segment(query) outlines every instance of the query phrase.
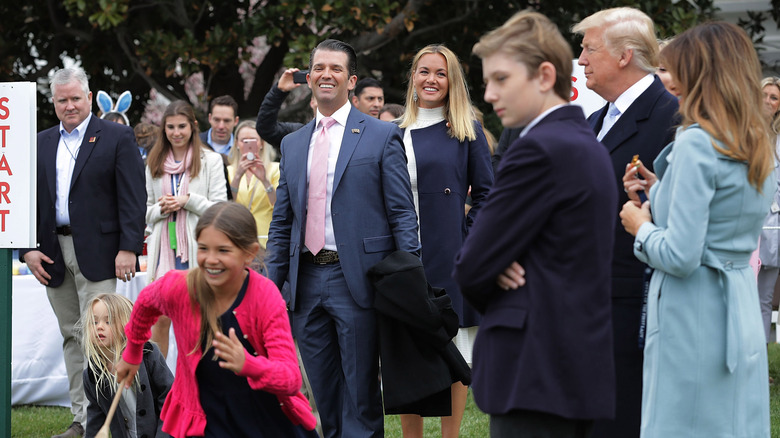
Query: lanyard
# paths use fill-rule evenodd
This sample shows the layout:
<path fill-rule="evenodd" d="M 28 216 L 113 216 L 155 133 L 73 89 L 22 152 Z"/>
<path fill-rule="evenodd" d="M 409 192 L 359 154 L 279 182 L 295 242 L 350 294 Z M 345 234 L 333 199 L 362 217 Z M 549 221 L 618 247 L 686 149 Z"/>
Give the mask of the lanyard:
<path fill-rule="evenodd" d="M 177 196 L 179 195 L 182 182 L 183 178 L 183 174 L 176 174 L 172 175 L 171 185 L 172 193 L 173 196 Z"/>

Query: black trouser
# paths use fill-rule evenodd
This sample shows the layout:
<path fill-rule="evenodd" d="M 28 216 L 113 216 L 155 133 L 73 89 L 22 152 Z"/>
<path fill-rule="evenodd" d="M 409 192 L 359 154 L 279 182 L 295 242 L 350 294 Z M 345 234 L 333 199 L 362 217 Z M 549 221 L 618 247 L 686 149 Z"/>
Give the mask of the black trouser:
<path fill-rule="evenodd" d="M 518 410 L 502 415 L 491 415 L 490 422 L 490 438 L 589 438 L 593 428 L 593 420 L 587 420 L 569 419 L 551 414 L 526 410 Z"/>

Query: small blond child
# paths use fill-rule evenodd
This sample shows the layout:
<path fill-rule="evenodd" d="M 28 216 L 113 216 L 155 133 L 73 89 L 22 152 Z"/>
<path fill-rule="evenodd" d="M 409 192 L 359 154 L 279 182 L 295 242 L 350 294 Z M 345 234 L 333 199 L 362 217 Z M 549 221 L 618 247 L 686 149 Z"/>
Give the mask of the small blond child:
<path fill-rule="evenodd" d="M 93 437 L 103 425 L 118 386 L 115 368 L 127 343 L 124 328 L 130 317 L 134 305 L 126 298 L 117 294 L 100 294 L 92 300 L 83 316 L 83 336 L 82 343 L 89 366 L 83 371 L 84 390 L 88 400 L 86 437 Z M 117 412 L 110 423 L 110 432 L 113 437 L 153 436 L 158 438 L 170 436 L 161 430 L 162 424 L 160 417 L 163 404 L 173 382 L 173 376 L 157 346 L 147 341 L 143 350 L 143 360 L 131 389 L 124 389 Z"/>

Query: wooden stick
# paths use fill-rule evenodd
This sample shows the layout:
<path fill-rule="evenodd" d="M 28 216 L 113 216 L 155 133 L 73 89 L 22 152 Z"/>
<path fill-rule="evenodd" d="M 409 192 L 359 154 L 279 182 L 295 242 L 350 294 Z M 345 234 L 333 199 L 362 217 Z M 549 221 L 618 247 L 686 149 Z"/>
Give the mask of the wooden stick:
<path fill-rule="evenodd" d="M 95 438 L 109 438 L 110 424 L 120 400 L 122 392 L 124 390 L 130 376 L 129 374 L 121 383 L 115 395 L 104 423 L 100 430 L 99 430 L 95 436 Z"/>

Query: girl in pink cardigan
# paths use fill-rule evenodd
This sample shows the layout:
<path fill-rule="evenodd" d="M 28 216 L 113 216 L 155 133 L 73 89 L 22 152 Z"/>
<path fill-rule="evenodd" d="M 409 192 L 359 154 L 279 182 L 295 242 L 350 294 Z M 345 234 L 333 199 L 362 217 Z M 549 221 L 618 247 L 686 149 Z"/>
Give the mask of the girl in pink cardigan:
<path fill-rule="evenodd" d="M 127 347 L 117 368 L 117 379 L 121 381 L 128 375 L 134 376 L 142 360 L 142 347 L 150 335 L 150 328 L 161 314 L 171 318 L 179 351 L 174 383 L 162 409 L 163 430 L 174 437 L 228 436 L 277 437 L 317 437 L 313 431 L 316 422 L 306 399 L 300 392 L 301 378 L 284 301 L 272 282 L 247 268 L 259 250 L 254 218 L 245 207 L 234 203 L 223 202 L 206 209 L 196 227 L 198 267 L 188 271 L 172 271 L 145 288 L 137 299 L 129 322 L 126 327 Z"/>

